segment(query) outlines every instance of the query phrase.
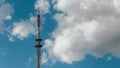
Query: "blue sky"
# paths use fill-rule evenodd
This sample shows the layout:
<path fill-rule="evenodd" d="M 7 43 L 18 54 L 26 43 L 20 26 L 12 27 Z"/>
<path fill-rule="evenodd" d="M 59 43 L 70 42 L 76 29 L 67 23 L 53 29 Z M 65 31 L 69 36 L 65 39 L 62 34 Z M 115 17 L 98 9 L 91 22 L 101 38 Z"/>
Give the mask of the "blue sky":
<path fill-rule="evenodd" d="M 37 13 L 36 8 L 40 7 L 42 17 L 41 30 L 41 38 L 43 39 L 42 43 L 43 47 L 42 52 L 42 67 L 45 68 L 69 68 L 118 68 L 120 67 L 119 62 L 120 64 L 120 29 L 120 19 L 119 21 L 120 15 L 120 4 L 119 0 L 66 0 L 28 0 L 30 1 L 24 0 L 0 0 L 0 68 L 35 68 L 36 66 L 36 51 L 34 45 L 35 45 L 36 31 L 36 17 Z"/>

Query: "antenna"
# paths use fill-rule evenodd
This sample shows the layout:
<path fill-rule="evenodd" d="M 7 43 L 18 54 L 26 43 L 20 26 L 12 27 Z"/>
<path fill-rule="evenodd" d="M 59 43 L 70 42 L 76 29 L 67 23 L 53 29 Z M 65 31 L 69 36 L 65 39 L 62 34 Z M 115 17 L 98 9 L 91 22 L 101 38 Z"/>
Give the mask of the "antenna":
<path fill-rule="evenodd" d="M 38 8 L 37 13 L 38 11 L 37 18 L 37 37 L 35 41 L 36 41 L 36 46 L 35 44 L 36 50 L 37 53 L 36 54 L 36 68 L 41 68 L 41 50 L 42 46 L 40 42 L 43 40 L 40 38 L 40 8 Z"/>

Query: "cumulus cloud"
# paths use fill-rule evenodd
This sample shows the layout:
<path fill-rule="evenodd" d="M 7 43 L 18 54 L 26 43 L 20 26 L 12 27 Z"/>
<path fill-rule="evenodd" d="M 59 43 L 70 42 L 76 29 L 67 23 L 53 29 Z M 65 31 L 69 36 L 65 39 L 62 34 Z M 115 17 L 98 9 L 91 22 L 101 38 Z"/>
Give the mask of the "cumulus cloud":
<path fill-rule="evenodd" d="M 36 17 L 31 17 L 29 20 L 17 22 L 14 23 L 14 26 L 12 30 L 12 35 L 17 37 L 18 38 L 22 40 L 25 38 L 26 38 L 31 34 L 36 34 L 36 25 L 35 27 L 36 23 L 35 25 L 36 19 Z"/>
<path fill-rule="evenodd" d="M 50 57 L 56 57 L 59 61 L 67 63 L 72 63 L 78 61 L 80 61 L 84 59 L 86 55 L 90 54 L 96 57 L 101 57 L 108 53 L 110 53 L 115 56 L 118 57 L 120 57 L 120 29 L 120 5 L 119 0 L 70 0 L 72 1 L 66 0 L 52 0 L 55 2 L 54 9 L 64 12 L 55 14 L 54 18 L 57 22 L 57 28 L 53 31 L 52 38 L 53 39 L 47 39 L 45 42 L 46 49 L 48 50 L 49 56 Z"/>
<path fill-rule="evenodd" d="M 14 41 L 13 36 L 18 38 L 22 40 L 25 38 L 26 38 L 30 35 L 32 35 L 36 34 L 36 25 L 37 21 L 35 20 L 38 19 L 34 16 L 31 16 L 29 20 L 23 20 L 18 22 L 14 22 L 12 31 L 11 35 L 12 33 L 12 36 L 9 36 L 9 40 L 13 41 L 13 39 Z M 38 11 L 38 7 L 39 7 L 42 14 L 48 13 L 49 11 L 49 2 L 46 0 L 37 0 L 35 4 L 35 10 L 36 8 Z M 8 20 L 12 18 L 13 17 L 7 16 L 6 19 Z M 36 23 L 35 24 L 35 22 L 36 22 Z"/>
<path fill-rule="evenodd" d="M 8 17 L 7 15 L 5 19 L 7 20 L 11 20 L 12 18 L 12 16 L 8 15 Z"/>
<path fill-rule="evenodd" d="M 12 18 L 11 15 L 14 11 L 14 10 L 11 4 L 8 3 L 3 0 L 0 0 L 0 34 L 4 29 L 5 31 L 4 22 L 2 21 L 6 20 L 7 17 L 7 20 L 9 15 L 9 19 Z"/>
<path fill-rule="evenodd" d="M 44 14 L 49 12 L 49 8 L 50 6 L 48 0 L 37 0 L 35 4 L 35 9 L 39 10 L 37 9 L 39 8 L 42 14 Z"/>
<path fill-rule="evenodd" d="M 46 53 L 43 52 L 42 55 L 41 60 L 42 58 L 41 63 L 43 64 L 47 62 L 48 61 Z"/>

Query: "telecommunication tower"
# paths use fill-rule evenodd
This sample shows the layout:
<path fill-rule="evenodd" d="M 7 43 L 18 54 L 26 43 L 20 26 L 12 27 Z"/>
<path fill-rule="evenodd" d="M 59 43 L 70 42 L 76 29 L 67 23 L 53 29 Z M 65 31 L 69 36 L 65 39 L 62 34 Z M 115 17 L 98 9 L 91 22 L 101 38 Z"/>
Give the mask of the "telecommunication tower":
<path fill-rule="evenodd" d="M 35 47 L 36 49 L 36 68 L 41 68 L 41 49 L 42 47 L 41 42 L 42 40 L 40 36 L 40 24 L 41 20 L 39 19 L 41 19 L 40 14 L 40 9 L 38 7 L 37 13 L 38 11 L 37 18 L 37 38 L 35 39 L 36 43 Z"/>

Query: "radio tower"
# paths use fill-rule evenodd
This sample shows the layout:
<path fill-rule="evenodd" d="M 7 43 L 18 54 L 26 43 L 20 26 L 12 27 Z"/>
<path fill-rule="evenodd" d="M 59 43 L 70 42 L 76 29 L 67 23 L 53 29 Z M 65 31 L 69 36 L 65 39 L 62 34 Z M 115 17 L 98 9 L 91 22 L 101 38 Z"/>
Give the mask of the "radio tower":
<path fill-rule="evenodd" d="M 37 37 L 35 41 L 36 41 L 36 46 L 35 44 L 36 52 L 37 52 L 36 55 L 36 68 L 41 68 L 41 50 L 42 46 L 41 43 L 42 39 L 40 37 L 40 9 L 38 8 L 37 23 Z"/>

